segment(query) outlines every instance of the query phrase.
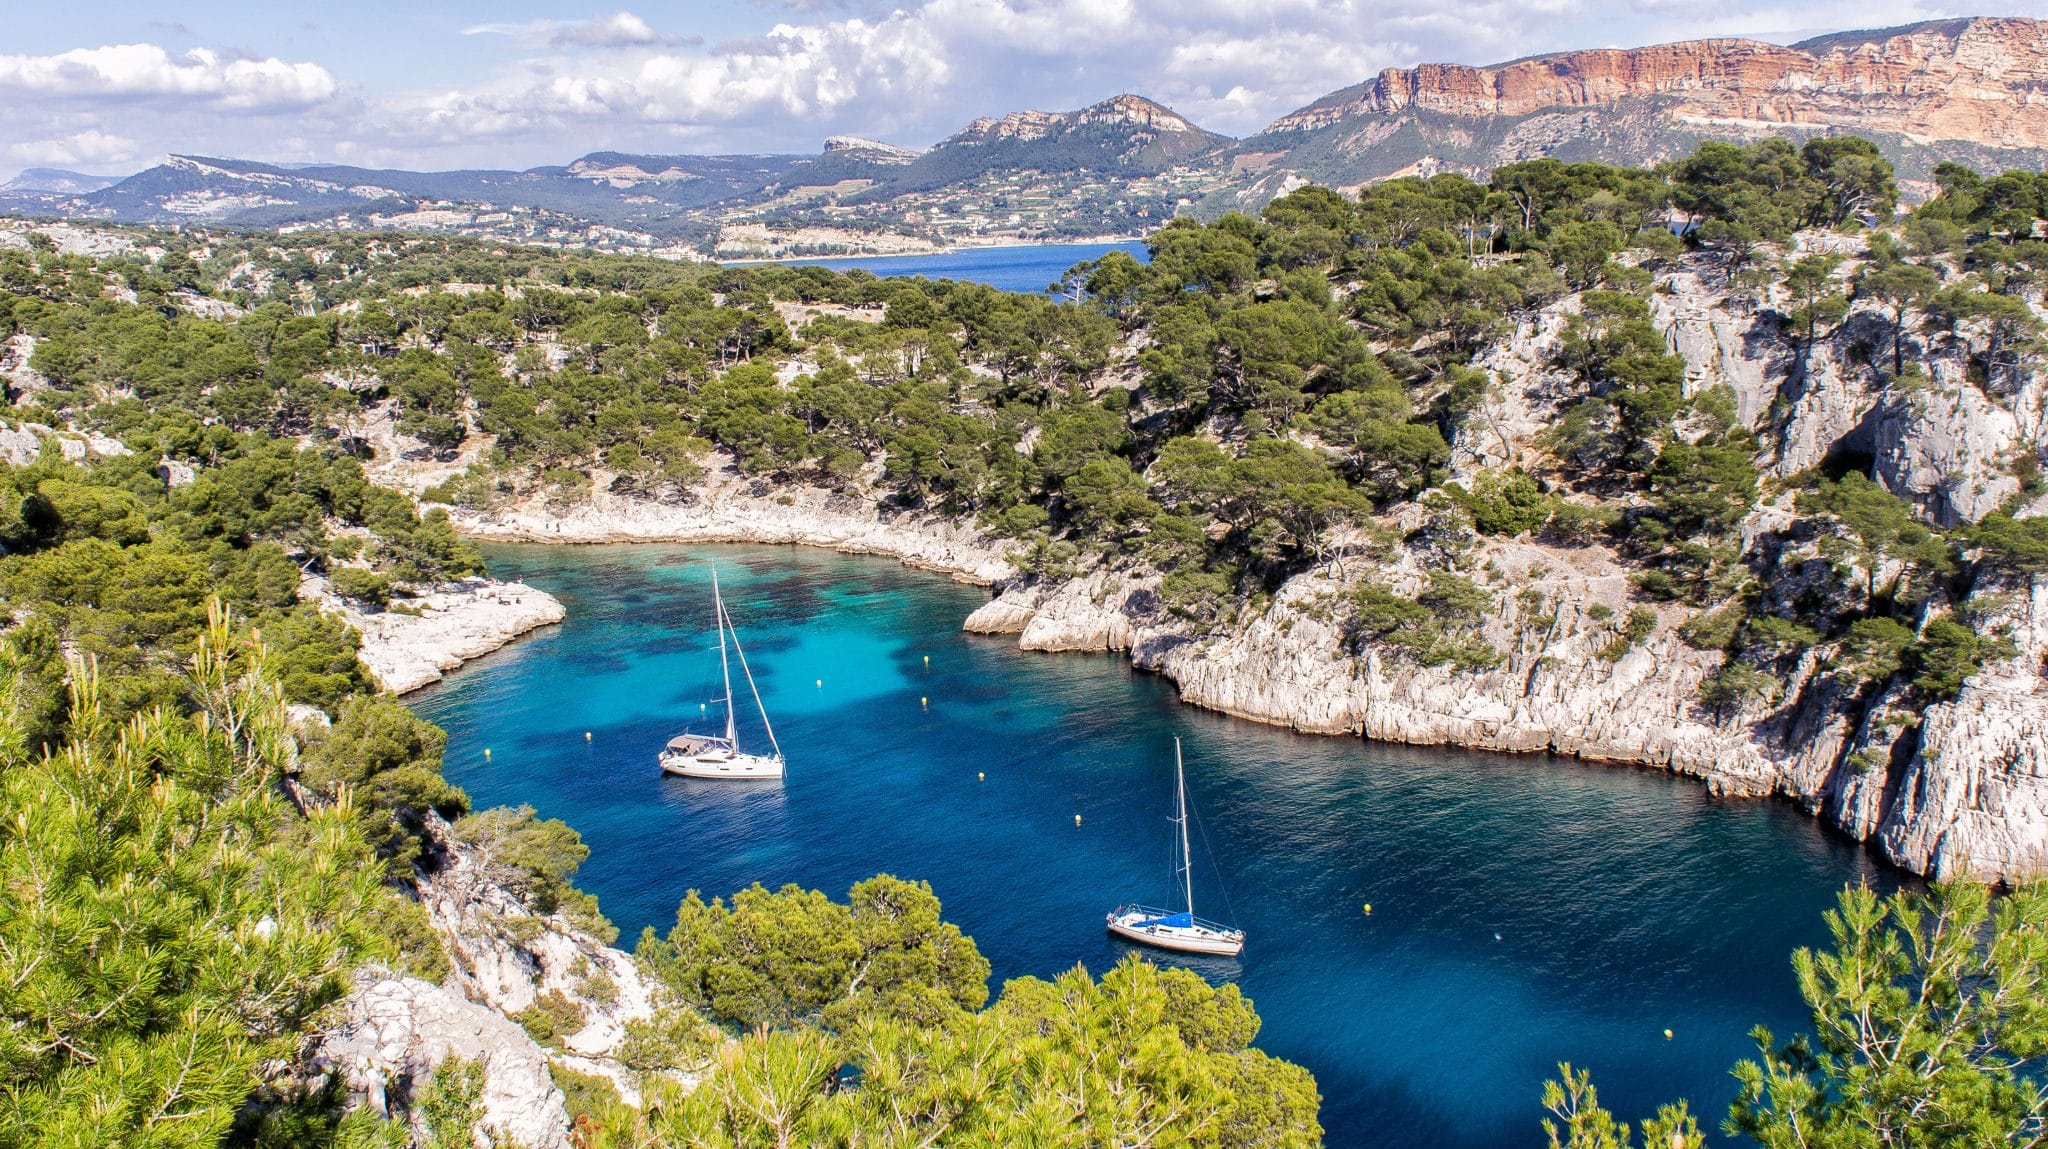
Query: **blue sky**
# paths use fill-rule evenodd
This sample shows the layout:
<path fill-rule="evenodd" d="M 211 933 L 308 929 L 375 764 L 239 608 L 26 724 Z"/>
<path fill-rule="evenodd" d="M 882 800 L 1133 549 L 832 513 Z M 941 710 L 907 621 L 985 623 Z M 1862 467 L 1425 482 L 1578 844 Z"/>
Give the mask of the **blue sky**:
<path fill-rule="evenodd" d="M 976 117 L 1029 108 L 1064 111 L 1128 90 L 1160 100 L 1209 129 L 1242 136 L 1301 104 L 1389 67 L 1432 61 L 1478 64 L 1569 47 L 1626 46 L 1711 35 L 1747 35 L 1784 42 L 1820 32 L 1984 12 L 1906 0 L 1818 0 L 1814 2 L 1635 0 L 1614 5 L 1558 0 L 735 0 L 588 6 L 554 0 L 500 0 L 487 4 L 376 0 L 322 4 L 98 0 L 14 5 L 0 49 L 0 174 L 35 165 L 114 173 L 137 170 L 172 152 L 417 168 L 528 166 L 563 162 L 590 151 L 814 151 L 828 134 L 853 133 L 909 145 L 928 145 Z M 2025 0 L 1996 14 L 2048 17 L 2048 0 Z"/>

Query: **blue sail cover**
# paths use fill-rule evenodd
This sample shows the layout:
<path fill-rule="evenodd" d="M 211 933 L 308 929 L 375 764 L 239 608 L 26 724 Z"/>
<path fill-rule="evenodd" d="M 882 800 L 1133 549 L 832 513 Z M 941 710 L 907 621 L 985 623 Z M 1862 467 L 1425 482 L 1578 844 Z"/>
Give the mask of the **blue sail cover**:
<path fill-rule="evenodd" d="M 1196 922 L 1192 914 L 1185 912 L 1180 912 L 1132 924 L 1137 928 L 1141 928 L 1155 925 L 1186 929 L 1195 928 Z"/>

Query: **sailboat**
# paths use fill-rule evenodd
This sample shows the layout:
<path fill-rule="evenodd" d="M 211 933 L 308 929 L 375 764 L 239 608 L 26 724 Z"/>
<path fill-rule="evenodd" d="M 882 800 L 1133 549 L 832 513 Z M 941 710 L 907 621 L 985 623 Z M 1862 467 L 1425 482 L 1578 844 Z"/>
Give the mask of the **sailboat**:
<path fill-rule="evenodd" d="M 1107 915 L 1108 933 L 1130 941 L 1176 951 L 1233 956 L 1240 954 L 1246 941 L 1244 931 L 1195 917 L 1188 831 L 1188 810 L 1180 740 L 1176 738 L 1176 791 L 1175 822 L 1179 835 L 1180 861 L 1178 872 L 1185 896 L 1185 909 L 1176 913 L 1140 905 L 1122 905 Z"/>
<path fill-rule="evenodd" d="M 724 695 L 725 731 L 723 736 L 683 733 L 672 738 L 657 757 L 662 771 L 682 777 L 774 780 L 783 778 L 785 764 L 731 620 L 723 604 L 715 570 L 712 577 Z M 772 751 L 766 755 L 741 751 L 738 743 L 728 651 L 728 638 L 732 652 L 739 660 Z"/>

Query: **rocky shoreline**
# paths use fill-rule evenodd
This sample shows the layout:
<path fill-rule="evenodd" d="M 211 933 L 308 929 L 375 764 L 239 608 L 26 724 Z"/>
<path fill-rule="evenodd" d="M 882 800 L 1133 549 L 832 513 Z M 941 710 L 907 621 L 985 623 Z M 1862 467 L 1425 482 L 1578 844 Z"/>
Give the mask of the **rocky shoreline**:
<path fill-rule="evenodd" d="M 1005 545 L 949 518 L 912 512 L 884 513 L 871 499 L 803 486 L 775 486 L 748 480 L 728 470 L 688 492 L 683 500 L 663 502 L 598 491 L 577 503 L 565 505 L 540 496 L 488 511 L 450 508 L 454 528 L 469 538 L 487 541 L 592 544 L 631 542 L 790 544 L 815 546 L 852 554 L 882 555 L 971 584 L 988 586 L 1012 575 Z"/>
<path fill-rule="evenodd" d="M 1547 619 L 1528 618 L 1529 607 L 1510 599 L 1487 624 L 1488 637 L 1507 657 L 1495 668 L 1474 672 L 1416 665 L 1370 649 L 1355 657 L 1328 606 L 1355 581 L 1325 570 L 1297 576 L 1228 636 L 1194 635 L 1167 613 L 1147 581 L 1099 573 L 1050 588 L 1014 585 L 968 618 L 970 632 L 1016 635 L 1023 650 L 1126 652 L 1135 665 L 1170 677 L 1188 704 L 1307 733 L 1357 735 L 1380 741 L 1514 752 L 1550 752 L 1588 760 L 1642 765 L 1700 778 L 1717 794 L 1744 797 L 1784 796 L 1907 871 L 1932 877 L 2008 881 L 2048 873 L 2048 694 L 2035 670 L 2048 656 L 2048 581 L 2013 589 L 2008 618 L 2017 653 L 1975 675 L 1957 696 L 1909 715 L 1894 712 L 1889 693 L 1867 700 L 1838 696 L 1810 653 L 1776 708 L 1757 713 L 1714 715 L 1698 701 L 1700 685 L 1716 670 L 1720 654 L 1692 649 L 1676 633 L 1683 611 L 1663 607 L 1654 636 L 1614 658 L 1607 655 L 1628 585 L 1593 547 L 1575 557 L 1592 569 L 1530 575 L 1562 556 L 1552 548 L 1517 548 L 1527 584 L 1540 590 Z M 1917 725 L 1917 741 L 1900 736 Z"/>
<path fill-rule="evenodd" d="M 467 661 L 499 649 L 536 630 L 563 620 L 567 613 L 562 604 L 548 593 L 522 583 L 473 578 L 440 585 L 397 606 L 371 611 L 332 594 L 324 579 L 311 578 L 301 585 L 300 598 L 319 603 L 323 610 L 341 617 L 358 630 L 363 640 L 357 656 L 382 688 L 400 696 L 440 681 L 444 674 Z"/>

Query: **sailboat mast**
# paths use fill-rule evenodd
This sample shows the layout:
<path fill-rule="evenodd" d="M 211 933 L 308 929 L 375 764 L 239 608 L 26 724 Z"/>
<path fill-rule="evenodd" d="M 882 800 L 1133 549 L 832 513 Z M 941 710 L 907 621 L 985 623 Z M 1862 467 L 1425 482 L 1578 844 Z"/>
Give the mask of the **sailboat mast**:
<path fill-rule="evenodd" d="M 1187 913 L 1192 917 L 1194 913 L 1191 859 L 1187 826 L 1187 809 L 1185 791 L 1184 771 L 1180 740 L 1176 736 L 1177 819 L 1179 826 L 1182 850 L 1182 869 L 1186 899 Z"/>
<path fill-rule="evenodd" d="M 717 574 L 714 569 L 712 575 L 715 608 L 725 693 L 724 699 L 726 718 L 726 742 L 736 751 L 736 726 L 732 700 L 732 688 L 727 651 L 727 622 L 722 603 Z"/>
<path fill-rule="evenodd" d="M 732 628 L 731 640 L 733 651 L 740 664 L 749 687 L 766 734 L 775 755 L 779 758 L 781 753 L 773 731 L 772 726 L 760 697 L 757 684 L 751 674 L 751 670 L 738 637 L 736 628 Z"/>

